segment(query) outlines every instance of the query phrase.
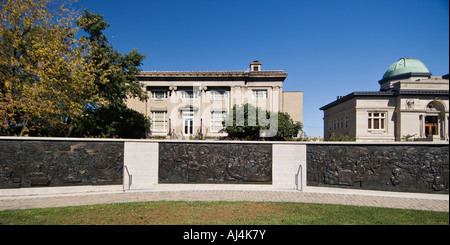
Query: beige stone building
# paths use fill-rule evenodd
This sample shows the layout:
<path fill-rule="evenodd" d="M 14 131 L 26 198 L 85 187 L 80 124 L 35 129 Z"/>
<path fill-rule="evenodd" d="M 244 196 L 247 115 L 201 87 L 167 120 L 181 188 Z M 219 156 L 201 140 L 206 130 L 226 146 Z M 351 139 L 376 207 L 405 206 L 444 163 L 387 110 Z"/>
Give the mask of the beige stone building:
<path fill-rule="evenodd" d="M 358 142 L 387 141 L 423 140 L 436 141 L 449 141 L 449 76 L 433 76 L 422 62 L 416 59 L 408 58 L 401 58 L 387 69 L 383 77 L 379 82 L 381 91 L 371 92 L 354 92 L 346 96 L 338 96 L 337 100 L 321 108 L 324 112 L 324 137 L 327 141 L 333 136 L 338 137 L 346 135 L 355 137 Z"/>
<path fill-rule="evenodd" d="M 150 132 L 151 136 L 156 136 L 186 139 L 201 134 L 209 138 L 216 138 L 226 136 L 226 134 L 218 132 L 223 128 L 222 122 L 235 105 L 241 105 L 247 103 L 252 104 L 267 111 L 289 113 L 295 121 L 303 122 L 303 92 L 283 92 L 283 84 L 288 74 L 281 71 L 263 71 L 261 62 L 256 61 L 251 63 L 249 69 L 243 71 L 144 71 L 137 76 L 147 93 L 149 99 L 145 102 L 130 97 L 127 101 L 127 106 L 151 118 L 151 127 Z"/>

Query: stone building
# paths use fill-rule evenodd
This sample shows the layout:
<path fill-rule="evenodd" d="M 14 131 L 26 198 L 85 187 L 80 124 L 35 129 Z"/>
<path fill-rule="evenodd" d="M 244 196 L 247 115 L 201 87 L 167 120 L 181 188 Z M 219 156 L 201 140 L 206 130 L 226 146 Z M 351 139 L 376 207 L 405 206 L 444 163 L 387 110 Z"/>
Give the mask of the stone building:
<path fill-rule="evenodd" d="M 127 101 L 127 106 L 151 118 L 151 127 L 150 132 L 151 136 L 172 137 L 180 139 L 200 135 L 210 138 L 225 137 L 227 134 L 218 132 L 223 128 L 222 122 L 235 105 L 241 105 L 247 103 L 252 104 L 267 111 L 278 112 L 286 112 L 290 114 L 294 121 L 302 122 L 303 106 L 303 92 L 283 92 L 283 84 L 288 74 L 281 71 L 262 71 L 262 62 L 254 61 L 246 71 L 143 71 L 137 77 L 146 90 L 149 99 L 145 102 L 130 97 Z"/>
<path fill-rule="evenodd" d="M 393 141 L 416 140 L 449 141 L 449 75 L 439 76 L 433 76 L 422 62 L 416 59 L 408 58 L 401 58 L 389 67 L 380 81 L 380 91 L 372 92 L 354 92 L 345 96 L 338 96 L 337 100 L 320 108 L 324 113 L 324 139 L 329 140 L 332 136 L 337 137 L 345 135 L 355 137 L 358 142 L 371 141 Z"/>

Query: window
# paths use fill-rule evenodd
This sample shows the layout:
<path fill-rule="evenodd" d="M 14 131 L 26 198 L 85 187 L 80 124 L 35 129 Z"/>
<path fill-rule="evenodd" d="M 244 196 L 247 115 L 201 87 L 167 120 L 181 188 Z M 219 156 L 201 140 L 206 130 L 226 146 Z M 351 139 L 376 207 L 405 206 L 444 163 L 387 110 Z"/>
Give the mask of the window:
<path fill-rule="evenodd" d="M 190 111 L 187 111 L 183 112 L 183 134 L 186 135 L 193 135 L 194 133 L 194 112 Z"/>
<path fill-rule="evenodd" d="M 438 116 L 426 116 L 425 119 L 425 134 L 427 138 L 430 135 L 438 135 L 438 124 L 439 126 Z"/>
<path fill-rule="evenodd" d="M 252 95 L 253 99 L 267 99 L 267 90 L 253 90 L 252 93 L 253 91 Z"/>
<path fill-rule="evenodd" d="M 182 91 L 182 98 L 185 99 L 196 99 L 198 96 L 198 91 L 188 90 L 184 91 Z"/>
<path fill-rule="evenodd" d="M 333 122 L 331 119 L 329 122 L 329 130 L 332 130 L 333 128 Z"/>
<path fill-rule="evenodd" d="M 345 116 L 345 128 L 348 128 L 349 126 L 349 116 Z"/>
<path fill-rule="evenodd" d="M 151 99 L 167 99 L 167 91 L 165 91 L 159 90 L 161 91 L 156 90 L 152 90 L 151 93 Z"/>
<path fill-rule="evenodd" d="M 368 129 L 372 130 L 376 130 L 385 129 L 385 123 L 386 113 L 381 113 L 375 112 L 377 113 L 368 113 Z"/>
<path fill-rule="evenodd" d="M 344 119 L 342 118 L 340 118 L 340 128 L 339 126 L 340 129 L 344 128 L 343 123 L 344 125 Z"/>
<path fill-rule="evenodd" d="M 210 127 L 211 132 L 216 132 L 216 133 L 220 131 L 223 127 L 222 122 L 225 120 L 226 114 L 225 112 L 217 111 L 213 111 L 211 115 L 211 129 Z"/>
<path fill-rule="evenodd" d="M 223 90 L 219 90 L 217 91 L 213 90 L 212 92 L 211 90 L 211 97 L 212 101 L 223 101 L 227 100 L 228 96 L 228 91 Z"/>
<path fill-rule="evenodd" d="M 153 113 L 152 111 L 151 126 L 152 131 L 157 132 L 165 132 L 167 129 L 167 112 L 163 111 L 154 111 Z"/>

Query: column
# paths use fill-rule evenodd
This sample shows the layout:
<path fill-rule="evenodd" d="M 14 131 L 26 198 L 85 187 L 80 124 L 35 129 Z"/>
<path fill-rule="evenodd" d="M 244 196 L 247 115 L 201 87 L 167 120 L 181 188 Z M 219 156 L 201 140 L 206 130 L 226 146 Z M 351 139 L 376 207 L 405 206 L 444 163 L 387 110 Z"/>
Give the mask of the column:
<path fill-rule="evenodd" d="M 281 112 L 283 111 L 282 108 L 280 101 L 281 96 L 282 98 L 280 91 L 280 86 L 274 86 L 272 90 L 272 97 L 271 101 L 273 104 L 273 106 L 271 106 L 271 111 L 276 112 Z"/>
<path fill-rule="evenodd" d="M 419 117 L 419 137 L 421 138 L 425 137 L 424 132 L 424 126 L 425 128 L 424 119 L 424 115 L 420 114 Z"/>
<path fill-rule="evenodd" d="M 177 124 L 178 122 L 179 124 L 178 116 L 178 112 L 177 108 L 178 102 L 177 90 L 177 86 L 173 85 L 169 87 L 170 95 L 170 100 L 169 98 L 170 104 L 170 108 L 168 112 L 169 122 L 169 129 L 171 130 L 170 135 L 174 136 L 175 135 L 176 135 L 178 129 Z"/>
<path fill-rule="evenodd" d="M 274 110 L 274 105 L 275 101 L 274 97 L 274 93 L 273 88 L 275 87 L 269 87 L 268 90 L 268 101 L 269 105 L 270 106 L 266 107 L 268 111 L 269 111 L 273 112 Z M 278 97 L 277 98 L 278 100 Z"/>
<path fill-rule="evenodd" d="M 242 90 L 240 85 L 230 86 L 230 108 L 229 113 L 232 113 L 233 108 L 235 105 L 238 106 L 242 105 Z M 244 120 L 243 116 L 243 112 L 241 113 L 236 113 L 236 121 L 242 121 Z M 227 121 L 225 122 L 226 126 L 233 126 L 233 117 L 229 117 Z"/>
<path fill-rule="evenodd" d="M 200 87 L 201 93 L 201 102 L 199 110 L 200 114 L 200 132 L 203 136 L 206 132 L 205 121 L 206 112 L 205 114 L 205 108 L 207 108 L 206 103 L 206 96 L 207 86 L 202 86 Z"/>
<path fill-rule="evenodd" d="M 450 114 L 446 113 L 443 121 L 444 124 L 444 128 L 443 126 L 445 140 L 449 141 L 449 115 Z"/>

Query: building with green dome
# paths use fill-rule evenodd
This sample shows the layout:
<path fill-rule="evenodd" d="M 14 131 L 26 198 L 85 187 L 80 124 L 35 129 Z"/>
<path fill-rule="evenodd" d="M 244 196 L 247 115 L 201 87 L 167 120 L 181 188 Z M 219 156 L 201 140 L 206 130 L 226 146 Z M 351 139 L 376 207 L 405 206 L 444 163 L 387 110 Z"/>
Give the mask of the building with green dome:
<path fill-rule="evenodd" d="M 360 142 L 381 142 L 415 140 L 434 141 L 449 141 L 449 75 L 439 76 L 433 76 L 424 63 L 417 59 L 409 58 L 402 58 L 389 66 L 380 81 L 380 91 L 372 92 L 354 92 L 344 96 L 338 96 L 337 100 L 319 109 L 324 110 L 324 140 L 338 139 L 344 136 L 350 136 Z"/>

